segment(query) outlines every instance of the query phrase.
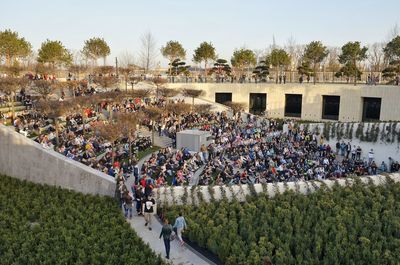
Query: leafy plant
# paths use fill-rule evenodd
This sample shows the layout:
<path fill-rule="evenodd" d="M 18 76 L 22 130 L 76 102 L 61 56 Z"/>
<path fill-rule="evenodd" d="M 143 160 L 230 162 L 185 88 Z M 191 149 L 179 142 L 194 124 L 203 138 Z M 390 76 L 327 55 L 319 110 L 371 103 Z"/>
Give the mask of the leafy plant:
<path fill-rule="evenodd" d="M 223 200 L 218 202 L 204 203 L 194 206 L 172 206 L 165 211 L 170 219 L 176 216 L 179 212 L 183 212 L 190 229 L 186 234 L 192 242 L 196 242 L 199 246 L 207 248 L 214 253 L 226 264 L 241 264 L 258 265 L 268 258 L 274 264 L 396 264 L 400 259 L 400 253 L 397 249 L 400 234 L 397 210 L 400 205 L 400 183 L 388 182 L 387 185 L 377 186 L 362 183 L 359 179 L 355 179 L 343 187 L 336 184 L 329 190 L 322 184 L 313 183 L 312 189 L 317 189 L 314 193 L 303 195 L 289 190 L 282 194 L 277 193 L 273 199 L 269 199 L 265 196 L 252 197 L 248 196 L 245 202 Z"/>
<path fill-rule="evenodd" d="M 40 185 L 5 176 L 0 176 L 0 264 L 149 264 L 153 265 L 165 264 L 137 235 L 123 217 L 116 201 L 109 197 L 86 195 L 67 190 L 46 185 Z"/>

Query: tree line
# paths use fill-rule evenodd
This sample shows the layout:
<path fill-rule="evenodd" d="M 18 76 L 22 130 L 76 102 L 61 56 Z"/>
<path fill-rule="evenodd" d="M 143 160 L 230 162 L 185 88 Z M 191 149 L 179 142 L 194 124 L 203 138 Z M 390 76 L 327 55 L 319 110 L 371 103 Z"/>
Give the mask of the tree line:
<path fill-rule="evenodd" d="M 321 41 L 313 41 L 303 46 L 295 45 L 293 40 L 284 48 L 274 45 L 266 52 L 244 48 L 235 49 L 230 60 L 218 57 L 216 49 L 212 43 L 204 41 L 195 49 L 191 61 L 201 66 L 201 71 L 204 78 L 213 74 L 217 76 L 232 76 L 241 77 L 250 75 L 261 81 L 266 79 L 273 72 L 276 80 L 287 71 L 297 71 L 300 75 L 313 78 L 314 84 L 317 80 L 317 72 L 324 71 L 333 72 L 336 77 L 352 78 L 356 82 L 361 76 L 362 70 L 377 73 L 390 80 L 395 79 L 400 73 L 400 36 L 396 33 L 391 40 L 384 44 L 375 44 L 368 47 L 363 45 L 358 41 L 349 41 L 339 49 L 326 47 Z M 24 38 L 19 36 L 18 32 L 8 30 L 0 31 L 0 56 L 12 73 L 19 65 L 19 59 L 27 58 L 33 54 L 32 45 Z M 45 40 L 37 52 L 36 60 L 38 64 L 48 65 L 53 69 L 57 67 L 79 66 L 70 50 L 65 47 L 60 40 Z M 171 40 L 160 48 L 160 54 L 169 61 L 167 74 L 171 76 L 190 75 L 190 67 L 184 60 L 188 59 L 186 50 L 179 41 Z M 110 46 L 103 38 L 93 37 L 84 42 L 82 50 L 78 53 L 81 59 L 88 65 L 96 66 L 99 59 L 103 59 L 104 65 L 111 52 Z M 151 33 L 147 33 L 141 37 L 142 48 L 140 54 L 141 61 L 140 66 L 145 73 L 154 68 L 154 63 L 157 52 L 155 38 Z M 127 52 L 121 56 L 121 72 L 130 67 L 139 67 L 134 62 L 133 55 Z"/>

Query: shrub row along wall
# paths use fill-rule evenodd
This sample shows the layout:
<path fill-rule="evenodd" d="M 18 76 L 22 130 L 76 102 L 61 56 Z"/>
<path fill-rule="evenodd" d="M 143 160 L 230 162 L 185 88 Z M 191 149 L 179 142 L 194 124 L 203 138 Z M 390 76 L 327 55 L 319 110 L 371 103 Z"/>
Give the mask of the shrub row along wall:
<path fill-rule="evenodd" d="M 13 129 L 0 124 L 0 174 L 12 176 L 20 179 L 27 180 L 37 183 L 59 186 L 63 188 L 70 189 L 87 194 L 94 194 L 114 196 L 116 184 L 113 178 L 99 171 L 95 170 L 80 163 L 66 158 L 66 157 L 54 151 L 45 149 L 39 144 L 14 131 Z"/>
<path fill-rule="evenodd" d="M 272 198 L 278 193 L 282 193 L 289 189 L 303 194 L 307 194 L 315 191 L 319 189 L 323 184 L 330 188 L 336 183 L 341 186 L 345 186 L 354 182 L 354 178 L 346 178 L 344 179 L 316 181 L 308 181 L 290 182 L 286 183 L 282 182 L 262 184 L 249 185 L 197 186 L 162 187 L 162 188 L 155 189 L 155 196 L 158 204 L 165 205 L 197 204 L 203 201 L 205 202 L 218 201 L 225 198 L 230 201 L 234 199 L 241 201 L 245 201 L 248 195 L 252 196 L 261 193 L 265 193 L 268 197 Z M 372 183 L 376 185 L 380 185 L 386 183 L 387 178 L 391 179 L 395 182 L 400 182 L 400 173 L 393 173 L 393 174 L 369 176 L 358 178 L 364 183 Z"/>
<path fill-rule="evenodd" d="M 335 150 L 335 146 L 337 141 L 346 143 L 350 142 L 352 146 L 360 146 L 362 149 L 362 158 L 368 159 L 368 153 L 370 149 L 374 150 L 375 163 L 379 166 L 383 160 L 388 165 L 389 160 L 387 159 L 390 157 L 397 161 L 400 161 L 400 122 L 363 123 L 329 123 L 322 123 L 300 124 L 300 128 L 309 130 L 309 131 L 318 133 L 320 136 L 323 135 L 325 139 L 325 143 L 327 143 Z M 287 125 L 284 125 L 284 131 L 287 131 Z"/>

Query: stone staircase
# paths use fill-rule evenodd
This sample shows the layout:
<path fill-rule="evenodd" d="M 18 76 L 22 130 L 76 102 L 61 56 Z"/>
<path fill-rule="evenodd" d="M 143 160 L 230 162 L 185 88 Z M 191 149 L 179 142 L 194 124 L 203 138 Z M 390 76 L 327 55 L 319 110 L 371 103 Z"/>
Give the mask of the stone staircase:
<path fill-rule="evenodd" d="M 170 138 L 165 136 L 159 136 L 158 132 L 155 132 L 155 138 L 154 136 L 155 145 L 163 148 L 172 146 L 173 142 L 174 141 Z M 143 127 L 139 130 L 139 134 L 143 136 L 147 136 L 151 138 L 152 136 L 152 132 L 147 129 L 148 128 Z"/>
<path fill-rule="evenodd" d="M 0 112 L 3 113 L 7 113 L 12 111 L 11 103 L 7 103 L 0 104 Z M 17 113 L 26 110 L 26 108 L 23 104 L 22 102 L 14 102 L 14 107 L 15 113 Z"/>

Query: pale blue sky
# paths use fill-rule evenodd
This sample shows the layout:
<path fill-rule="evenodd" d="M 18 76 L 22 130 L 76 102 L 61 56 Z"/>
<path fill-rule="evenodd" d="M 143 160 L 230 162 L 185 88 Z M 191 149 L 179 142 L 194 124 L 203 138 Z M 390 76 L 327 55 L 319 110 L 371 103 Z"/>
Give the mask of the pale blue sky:
<path fill-rule="evenodd" d="M 203 0 L 199 1 L 185 0 L 116 0 L 112 1 L 96 0 L 13 0 L 0 3 L 0 30 L 9 29 L 15 30 L 32 43 L 36 51 L 42 42 L 47 39 L 61 40 L 67 48 L 78 51 L 82 48 L 84 40 L 95 36 L 103 37 L 110 45 L 112 54 L 108 61 L 119 55 L 125 50 L 136 54 L 140 48 L 139 38 L 146 31 L 150 30 L 156 38 L 158 48 L 171 39 L 180 41 L 188 52 L 187 59 L 191 64 L 193 50 L 203 41 L 212 41 L 220 57 L 230 59 L 233 49 L 245 46 L 252 49 L 262 49 L 270 46 L 274 35 L 277 44 L 283 46 L 292 35 L 299 45 L 315 40 L 320 40 L 328 46 L 341 46 L 347 41 L 359 40 L 364 44 L 383 41 L 387 38 L 388 32 L 396 23 L 400 23 L 400 0 L 338 0 L 334 1 L 312 0 L 293 1 L 285 0 L 276 1 L 258 0 Z M 163 61 L 160 54 L 157 61 Z"/>

